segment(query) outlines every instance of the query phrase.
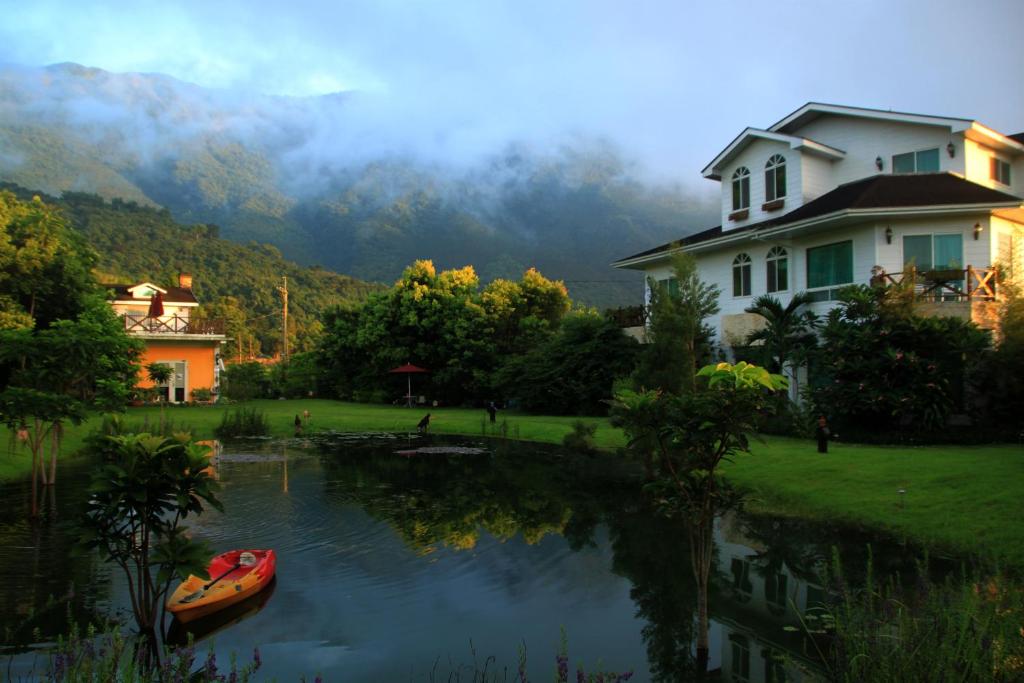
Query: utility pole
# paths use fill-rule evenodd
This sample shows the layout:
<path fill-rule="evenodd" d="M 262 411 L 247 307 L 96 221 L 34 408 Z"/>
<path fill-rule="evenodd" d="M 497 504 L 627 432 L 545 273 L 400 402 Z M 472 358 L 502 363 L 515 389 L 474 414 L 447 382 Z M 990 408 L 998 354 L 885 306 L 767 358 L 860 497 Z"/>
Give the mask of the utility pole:
<path fill-rule="evenodd" d="M 286 364 L 289 359 L 288 334 L 288 300 L 287 277 L 283 276 L 283 286 L 277 288 L 282 295 L 283 301 L 283 359 Z"/>

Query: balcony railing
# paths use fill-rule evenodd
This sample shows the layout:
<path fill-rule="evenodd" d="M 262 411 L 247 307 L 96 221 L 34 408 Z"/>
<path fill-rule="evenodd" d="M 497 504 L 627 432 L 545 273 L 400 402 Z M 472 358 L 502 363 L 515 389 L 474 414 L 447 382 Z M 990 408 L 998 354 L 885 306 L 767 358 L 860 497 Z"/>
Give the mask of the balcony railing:
<path fill-rule="evenodd" d="M 225 324 L 224 319 L 194 320 L 176 315 L 157 317 L 140 317 L 128 315 L 122 316 L 125 330 L 130 333 L 142 334 L 197 335 L 225 335 Z"/>
<path fill-rule="evenodd" d="M 878 272 L 873 274 L 870 282 L 874 285 L 912 285 L 915 299 L 931 301 L 996 301 L 998 293 L 998 268 L 974 268 L 969 266 L 964 269 L 953 268 L 949 269 L 918 270 L 912 267 L 901 273 L 892 273 Z"/>

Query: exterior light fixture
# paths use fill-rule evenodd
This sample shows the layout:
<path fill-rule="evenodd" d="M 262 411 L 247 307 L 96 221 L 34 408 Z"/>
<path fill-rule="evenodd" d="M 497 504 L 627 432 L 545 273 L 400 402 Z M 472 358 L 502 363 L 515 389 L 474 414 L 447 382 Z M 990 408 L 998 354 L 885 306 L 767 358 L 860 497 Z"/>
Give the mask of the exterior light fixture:
<path fill-rule="evenodd" d="M 946 147 L 946 150 L 950 158 L 954 158 L 956 149 L 952 142 L 949 142 Z"/>
<path fill-rule="evenodd" d="M 973 229 L 973 235 L 975 240 L 979 239 L 983 229 L 979 222 L 974 224 Z"/>
<path fill-rule="evenodd" d="M 880 172 L 883 168 L 883 161 L 881 157 L 877 156 L 875 160 L 875 165 Z"/>
<path fill-rule="evenodd" d="M 887 226 L 885 230 L 885 237 L 887 245 L 892 243 L 893 233 L 891 226 Z"/>

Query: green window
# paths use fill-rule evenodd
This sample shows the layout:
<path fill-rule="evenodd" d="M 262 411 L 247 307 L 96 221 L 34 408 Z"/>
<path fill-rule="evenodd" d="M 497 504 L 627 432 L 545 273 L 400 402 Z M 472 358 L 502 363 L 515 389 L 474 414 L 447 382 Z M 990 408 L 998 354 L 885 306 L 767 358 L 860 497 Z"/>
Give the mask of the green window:
<path fill-rule="evenodd" d="M 853 283 L 853 241 L 847 241 L 807 249 L 807 289 L 829 287 Z"/>
<path fill-rule="evenodd" d="M 937 147 L 931 149 L 895 155 L 892 158 L 892 172 L 895 174 L 918 173 L 934 173 L 939 172 L 939 151 Z"/>
<path fill-rule="evenodd" d="M 1011 168 L 1009 163 L 992 156 L 990 172 L 991 179 L 1004 185 L 1011 185 Z"/>
<path fill-rule="evenodd" d="M 904 261 L 904 267 L 914 267 L 921 272 L 936 269 L 954 269 L 963 267 L 963 239 L 961 234 L 939 234 L 937 235 L 908 235 L 903 237 Z"/>
<path fill-rule="evenodd" d="M 658 283 L 661 288 L 662 293 L 666 293 L 673 298 L 678 298 L 679 294 L 679 284 L 677 278 L 667 278 L 669 279 L 659 280 Z"/>

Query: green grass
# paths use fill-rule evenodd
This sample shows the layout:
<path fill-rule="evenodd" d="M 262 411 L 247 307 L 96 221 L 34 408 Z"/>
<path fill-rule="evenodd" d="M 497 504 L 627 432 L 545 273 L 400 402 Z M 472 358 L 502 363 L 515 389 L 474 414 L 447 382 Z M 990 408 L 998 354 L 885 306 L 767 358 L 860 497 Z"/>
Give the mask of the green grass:
<path fill-rule="evenodd" d="M 753 444 L 753 453 L 725 466 L 724 472 L 733 484 L 750 492 L 750 506 L 760 511 L 832 521 L 844 521 L 893 532 L 952 552 L 981 554 L 1024 568 L 1024 447 L 1017 445 L 902 447 L 872 446 L 832 443 L 828 455 L 819 455 L 812 440 L 771 437 Z M 407 408 L 319 400 L 263 401 L 245 403 L 266 413 L 273 436 L 284 437 L 294 434 L 294 416 L 308 409 L 312 415 L 308 431 L 331 430 L 353 432 L 411 432 L 424 414 L 432 413 L 431 432 L 480 436 L 486 411 L 456 408 Z M 499 411 L 497 427 L 507 421 L 508 437 L 559 444 L 578 418 L 527 415 L 511 411 Z M 227 406 L 167 408 L 166 419 L 190 426 L 196 438 L 211 438 Z M 0 455 L 0 478 L 9 479 L 28 475 L 28 454 L 22 451 L 12 456 L 5 447 Z M 601 448 L 615 448 L 625 445 L 624 435 L 602 418 L 586 418 L 585 422 L 597 425 L 594 442 Z M 73 453 L 100 420 L 96 419 L 67 430 L 64 453 Z M 130 408 L 125 419 L 130 422 L 159 422 L 160 408 Z M 898 488 L 906 489 L 901 506 Z"/>

